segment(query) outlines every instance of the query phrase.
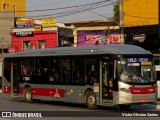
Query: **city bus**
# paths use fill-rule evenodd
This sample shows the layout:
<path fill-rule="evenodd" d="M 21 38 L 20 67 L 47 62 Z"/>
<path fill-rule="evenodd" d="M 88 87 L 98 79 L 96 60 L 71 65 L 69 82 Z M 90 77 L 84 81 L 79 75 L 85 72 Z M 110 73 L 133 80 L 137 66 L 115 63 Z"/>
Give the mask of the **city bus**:
<path fill-rule="evenodd" d="M 160 54 L 154 54 L 154 59 L 156 72 L 157 78 L 157 88 L 158 86 L 157 91 L 158 89 L 157 94 L 157 100 L 160 100 Z"/>
<path fill-rule="evenodd" d="M 25 101 L 30 103 L 36 100 L 46 100 L 68 102 L 76 103 L 80 104 L 84 104 L 90 109 L 94 109 L 100 106 L 118 106 L 122 108 L 128 109 L 132 104 L 147 104 L 154 103 L 156 100 L 157 91 L 155 67 L 152 53 L 141 48 L 137 46 L 124 44 L 108 44 L 110 45 L 94 46 L 72 47 L 44 48 L 46 49 L 31 50 L 14 53 L 10 53 L 4 56 L 2 68 L 2 85 L 3 89 L 2 90 L 4 94 L 7 94 L 12 97 L 23 97 Z M 126 70 L 128 74 L 128 79 L 122 80 L 121 78 L 122 72 Z M 139 74 L 138 79 L 134 78 L 134 74 Z"/>

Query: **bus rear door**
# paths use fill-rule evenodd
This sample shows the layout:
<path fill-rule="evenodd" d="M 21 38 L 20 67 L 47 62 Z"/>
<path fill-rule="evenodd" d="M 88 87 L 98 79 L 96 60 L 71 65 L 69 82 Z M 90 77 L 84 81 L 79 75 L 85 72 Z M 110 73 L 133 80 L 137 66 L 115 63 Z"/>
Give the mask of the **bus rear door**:
<path fill-rule="evenodd" d="M 114 61 L 107 61 L 109 60 L 105 61 L 103 60 L 102 62 L 101 60 L 100 67 L 101 65 L 100 70 L 100 101 L 101 103 L 105 103 L 112 104 L 113 102 L 113 85 L 112 87 L 114 72 Z"/>
<path fill-rule="evenodd" d="M 20 64 L 19 60 L 14 60 L 11 64 L 11 96 L 15 97 L 18 96 L 20 91 L 19 88 L 20 84 L 19 86 L 20 80 L 20 68 L 19 64 Z"/>

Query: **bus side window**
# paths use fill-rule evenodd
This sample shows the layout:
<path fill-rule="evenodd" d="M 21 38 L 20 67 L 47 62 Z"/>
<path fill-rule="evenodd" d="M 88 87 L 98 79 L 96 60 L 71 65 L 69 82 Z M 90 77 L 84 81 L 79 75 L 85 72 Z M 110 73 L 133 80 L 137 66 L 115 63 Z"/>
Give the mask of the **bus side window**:
<path fill-rule="evenodd" d="M 52 68 L 50 73 L 49 80 L 51 82 L 56 82 L 57 83 L 59 78 L 57 70 L 54 68 Z"/>
<path fill-rule="evenodd" d="M 84 64 L 85 66 L 84 61 L 81 57 L 78 58 L 74 58 L 72 61 L 72 72 L 73 80 L 73 84 L 82 84 L 83 83 L 85 78 L 84 73 L 85 69 L 84 71 Z"/>
<path fill-rule="evenodd" d="M 92 84 L 98 82 L 99 82 L 98 78 L 97 74 L 98 76 L 98 70 L 97 72 L 98 69 L 97 68 L 98 64 L 97 59 L 93 58 L 88 58 L 90 59 L 86 59 L 86 68 L 85 69 L 86 73 L 84 74 L 86 74 L 86 78 L 87 78 L 85 82 L 87 84 Z"/>
<path fill-rule="evenodd" d="M 71 74 L 71 60 L 67 58 L 68 59 L 62 59 L 60 62 L 60 78 L 61 76 L 60 81 L 63 85 L 64 84 L 66 83 L 67 84 L 71 84 L 72 83 Z"/>
<path fill-rule="evenodd" d="M 37 83 L 44 84 L 48 84 L 49 74 L 49 69 L 48 71 L 49 67 L 49 60 L 47 59 L 41 58 L 36 60 L 35 61 L 35 77 L 37 78 L 34 80 L 39 82 Z"/>
<path fill-rule="evenodd" d="M 27 66 L 23 65 L 22 68 L 22 76 L 32 76 L 33 72 L 32 68 L 30 67 L 32 66 Z"/>
<path fill-rule="evenodd" d="M 60 63 L 59 65 L 59 59 L 55 58 L 51 58 L 50 61 L 49 74 L 49 84 L 52 83 L 56 84 L 60 83 L 60 76 L 61 78 L 60 73 L 60 65 L 59 67 Z"/>
<path fill-rule="evenodd" d="M 22 75 L 25 76 L 29 76 L 29 71 L 27 66 L 23 65 L 22 68 Z"/>
<path fill-rule="evenodd" d="M 42 71 L 39 69 L 37 69 L 36 72 L 36 76 L 42 76 Z"/>

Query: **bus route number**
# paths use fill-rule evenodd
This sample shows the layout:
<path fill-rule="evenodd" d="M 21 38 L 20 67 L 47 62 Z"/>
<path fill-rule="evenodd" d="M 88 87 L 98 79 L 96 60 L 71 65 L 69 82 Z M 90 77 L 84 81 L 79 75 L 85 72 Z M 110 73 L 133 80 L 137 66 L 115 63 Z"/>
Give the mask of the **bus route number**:
<path fill-rule="evenodd" d="M 23 77 L 23 81 L 30 81 L 30 77 Z"/>

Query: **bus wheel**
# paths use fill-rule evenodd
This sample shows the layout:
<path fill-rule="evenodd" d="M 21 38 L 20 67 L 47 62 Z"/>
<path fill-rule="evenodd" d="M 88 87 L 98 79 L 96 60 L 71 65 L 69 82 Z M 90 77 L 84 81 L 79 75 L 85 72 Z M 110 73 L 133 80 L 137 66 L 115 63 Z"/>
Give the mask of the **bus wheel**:
<path fill-rule="evenodd" d="M 32 103 L 33 102 L 31 90 L 28 86 L 26 89 L 25 87 L 24 95 L 25 101 L 29 103 Z"/>
<path fill-rule="evenodd" d="M 87 107 L 90 109 L 96 109 L 97 108 L 96 101 L 96 97 L 94 92 L 93 91 L 89 91 L 86 98 Z"/>

